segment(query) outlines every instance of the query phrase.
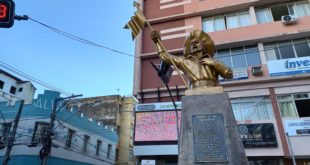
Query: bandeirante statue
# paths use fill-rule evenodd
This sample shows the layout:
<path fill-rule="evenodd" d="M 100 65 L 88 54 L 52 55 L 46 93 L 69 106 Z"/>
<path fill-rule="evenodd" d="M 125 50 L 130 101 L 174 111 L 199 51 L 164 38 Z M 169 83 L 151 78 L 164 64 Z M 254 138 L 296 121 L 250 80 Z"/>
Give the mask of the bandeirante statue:
<path fill-rule="evenodd" d="M 223 78 L 230 79 L 233 77 L 232 70 L 221 62 L 213 58 L 214 54 L 214 43 L 212 39 L 205 32 L 198 30 L 193 30 L 190 34 L 185 41 L 184 46 L 184 56 L 178 56 L 169 54 L 161 43 L 161 39 L 159 33 L 156 31 L 152 31 L 151 37 L 156 46 L 157 51 L 160 57 L 164 62 L 168 64 L 173 65 L 182 71 L 187 77 L 190 84 L 191 89 L 199 88 L 204 87 L 219 87 L 218 75 L 222 76 Z"/>

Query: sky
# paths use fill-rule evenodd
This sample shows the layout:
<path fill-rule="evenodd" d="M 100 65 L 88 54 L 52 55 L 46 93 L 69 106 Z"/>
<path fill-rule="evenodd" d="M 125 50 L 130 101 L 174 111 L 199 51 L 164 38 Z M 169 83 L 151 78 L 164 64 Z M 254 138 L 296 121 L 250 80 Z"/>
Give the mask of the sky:
<path fill-rule="evenodd" d="M 19 21 L 15 20 L 14 26 L 8 29 L 0 28 L 0 61 L 10 65 L 44 82 L 48 83 L 69 93 L 78 94 L 83 94 L 83 97 L 92 97 L 118 94 L 127 96 L 132 94 L 133 82 L 134 57 L 121 54 L 99 47 L 89 45 L 70 39 L 58 34 L 47 28 L 31 20 L 25 21 Z M 131 31 L 122 28 L 129 21 L 135 10 L 133 6 L 133 0 L 43 0 L 15 0 L 15 14 L 20 15 L 27 15 L 31 18 L 53 27 L 103 46 L 129 54 L 134 55 L 134 42 L 131 37 Z M 37 89 L 36 93 L 42 93 L 47 87 L 34 83 Z M 28 79 L 12 73 L 23 80 Z"/>

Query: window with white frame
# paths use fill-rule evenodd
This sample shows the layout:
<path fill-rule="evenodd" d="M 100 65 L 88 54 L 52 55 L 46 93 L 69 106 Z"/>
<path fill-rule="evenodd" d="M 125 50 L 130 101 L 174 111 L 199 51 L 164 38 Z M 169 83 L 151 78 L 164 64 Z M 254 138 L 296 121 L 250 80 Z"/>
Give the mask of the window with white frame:
<path fill-rule="evenodd" d="M 208 32 L 220 31 L 223 30 L 230 29 L 247 26 L 251 25 L 251 23 L 250 16 L 248 11 L 244 11 L 246 12 L 238 12 L 220 16 L 211 17 L 203 19 L 203 31 Z"/>
<path fill-rule="evenodd" d="M 281 95 L 277 96 L 277 100 L 282 117 L 310 117 L 310 113 L 309 109 L 310 105 L 310 93 L 301 93 L 299 94 L 295 94 Z"/>
<path fill-rule="evenodd" d="M 257 46 L 245 46 L 243 47 L 233 48 L 229 49 L 225 49 L 216 51 L 215 58 L 221 61 L 227 65 L 228 66 L 234 69 L 237 68 L 242 68 L 250 66 L 256 66 L 261 64 L 261 59 L 260 61 L 259 52 Z"/>
<path fill-rule="evenodd" d="M 268 8 L 263 8 L 265 9 L 258 9 L 255 11 L 256 15 L 257 23 L 266 23 L 273 22 L 273 18 L 271 12 L 272 11 Z"/>
<path fill-rule="evenodd" d="M 266 8 L 260 9 L 255 10 L 256 14 L 257 22 L 260 23 L 266 23 L 276 21 L 280 21 L 282 16 L 287 15 L 292 15 L 298 17 L 309 16 L 310 14 L 310 6 L 308 1 L 298 1 L 300 2 L 296 2 L 284 4 L 274 5 Z"/>
<path fill-rule="evenodd" d="M 274 119 L 271 102 L 269 97 L 267 96 L 259 96 L 259 97 L 239 98 L 231 99 L 231 104 L 236 121 L 237 120 L 259 120 Z"/>
<path fill-rule="evenodd" d="M 292 58 L 305 57 L 310 56 L 310 45 L 309 38 L 305 38 L 303 39 L 299 39 L 286 41 L 276 42 L 264 44 L 264 47 L 266 58 L 269 61 L 274 60 L 278 60 Z"/>

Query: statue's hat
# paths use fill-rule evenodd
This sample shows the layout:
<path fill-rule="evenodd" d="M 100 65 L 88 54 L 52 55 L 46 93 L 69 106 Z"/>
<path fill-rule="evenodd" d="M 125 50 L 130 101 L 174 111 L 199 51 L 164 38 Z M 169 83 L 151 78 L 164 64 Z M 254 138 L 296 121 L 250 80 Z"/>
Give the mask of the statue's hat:
<path fill-rule="evenodd" d="M 204 42 L 205 45 L 204 50 L 205 48 L 204 52 L 206 52 L 212 57 L 214 56 L 215 48 L 214 42 L 208 34 L 200 30 L 195 30 L 191 32 L 190 33 L 190 34 L 185 41 L 184 46 L 184 55 L 186 56 L 190 54 L 190 47 L 191 41 L 195 38 Z"/>

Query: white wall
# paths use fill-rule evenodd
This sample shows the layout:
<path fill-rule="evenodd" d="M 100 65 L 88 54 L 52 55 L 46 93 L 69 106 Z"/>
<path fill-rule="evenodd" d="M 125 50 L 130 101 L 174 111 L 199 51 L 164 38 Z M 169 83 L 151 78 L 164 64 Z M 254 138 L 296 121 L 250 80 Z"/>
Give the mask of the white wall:
<path fill-rule="evenodd" d="M 15 95 L 19 98 L 23 99 L 24 101 L 25 99 L 25 104 L 31 104 L 35 93 L 35 89 L 32 84 L 31 82 L 24 82 L 26 83 L 21 83 L 17 85 L 17 90 Z M 22 92 L 18 92 L 18 90 L 19 88 L 23 88 Z"/>
<path fill-rule="evenodd" d="M 4 85 L 2 91 L 3 92 L 7 94 L 13 96 L 8 98 L 13 100 L 13 102 L 15 101 L 21 99 L 25 100 L 25 104 L 29 104 L 31 103 L 35 92 L 35 88 L 33 86 L 31 82 L 19 83 L 14 79 L 6 75 L 2 74 L 0 74 L 0 80 L 4 82 Z M 17 87 L 16 88 L 16 92 L 15 94 L 11 94 L 10 92 L 11 86 Z M 18 92 L 19 88 L 21 88 L 22 86 L 23 90 L 22 92 Z M 0 100 L 3 101 L 7 101 L 9 100 L 3 99 Z M 13 103 L 10 105 L 15 104 Z M 1 88 L 0 90 L 1 92 Z M 16 97 L 18 98 L 15 98 Z"/>

